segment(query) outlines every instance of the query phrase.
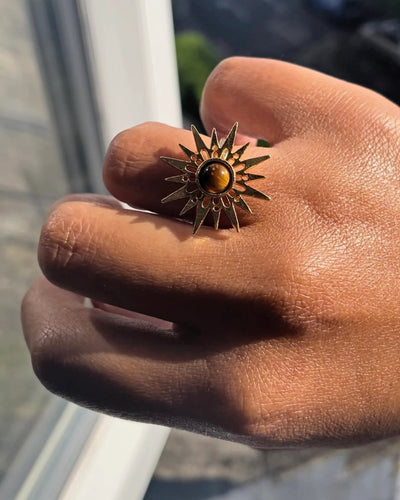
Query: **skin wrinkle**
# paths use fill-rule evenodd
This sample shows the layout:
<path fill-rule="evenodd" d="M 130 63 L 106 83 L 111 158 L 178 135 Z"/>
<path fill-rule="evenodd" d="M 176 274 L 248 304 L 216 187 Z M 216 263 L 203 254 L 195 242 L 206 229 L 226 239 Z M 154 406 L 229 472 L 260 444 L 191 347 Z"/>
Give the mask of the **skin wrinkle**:
<path fill-rule="evenodd" d="M 285 406 L 285 410 L 289 412 L 292 419 L 297 419 L 295 418 L 300 417 L 300 423 L 302 419 L 303 420 L 302 416 L 305 412 L 314 411 L 311 409 L 306 411 L 307 405 L 307 398 L 303 393 L 299 393 L 299 398 L 296 403 L 290 411 L 290 405 Z M 282 395 L 282 401 L 292 401 L 292 405 L 293 403 L 297 399 L 288 397 L 288 395 L 284 393 L 286 389 L 283 389 Z M 296 422 L 292 423 L 287 427 L 290 429 L 296 429 L 297 432 L 302 427 Z M 310 402 L 315 412 L 315 401 L 311 398 Z M 297 374 L 296 379 L 302 373 L 298 369 L 295 373 Z M 303 387 L 307 387 L 309 385 L 304 383 L 300 385 Z M 355 394 L 353 394 L 351 400 L 355 400 Z M 312 417 L 311 421 L 315 423 L 315 419 Z M 320 403 L 325 404 L 321 399 Z M 300 404 L 300 408 L 296 406 Z M 343 373 L 343 371 L 339 372 L 337 373 Z M 324 413 L 326 419 L 327 415 Z M 293 439 L 294 435 L 290 438 Z M 288 439 L 288 437 L 285 438 Z"/>
<path fill-rule="evenodd" d="M 56 211 L 49 220 L 42 230 L 40 250 L 39 255 L 39 264 L 44 268 L 46 273 L 52 275 L 56 281 L 59 273 L 68 273 L 69 268 L 74 266 L 76 260 L 80 259 L 83 254 L 87 260 L 95 260 L 97 253 L 97 247 L 93 242 L 93 231 L 91 225 L 86 224 L 83 218 L 75 217 L 67 212 L 64 214 Z M 109 232 L 109 228 L 105 236 L 110 239 L 113 239 L 113 234 Z"/>

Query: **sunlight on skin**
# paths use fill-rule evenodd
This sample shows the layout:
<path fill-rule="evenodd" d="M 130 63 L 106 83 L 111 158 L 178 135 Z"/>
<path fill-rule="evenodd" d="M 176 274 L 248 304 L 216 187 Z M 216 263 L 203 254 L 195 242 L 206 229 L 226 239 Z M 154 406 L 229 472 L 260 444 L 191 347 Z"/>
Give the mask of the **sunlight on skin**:
<path fill-rule="evenodd" d="M 246 157 L 270 155 L 255 186 L 272 197 L 270 201 L 251 199 L 252 214 L 240 211 L 240 234 L 230 227 L 229 219 L 221 220 L 221 230 L 215 231 L 208 217 L 194 238 L 191 211 L 178 217 L 183 200 L 160 203 L 172 190 L 165 177 L 176 175 L 175 169 L 161 160 L 161 156 L 186 160 L 178 144 L 193 150 L 197 146 L 191 132 L 156 123 L 146 123 L 118 134 L 108 149 L 103 170 L 105 186 L 116 199 L 154 214 L 120 209 L 114 200 L 83 195 L 60 201 L 53 209 L 43 227 L 39 248 L 39 262 L 45 276 L 30 289 L 23 303 L 23 324 L 35 371 L 47 388 L 81 405 L 128 418 L 172 426 L 261 447 L 331 445 L 351 445 L 400 433 L 400 378 L 398 356 L 400 351 L 399 212 L 400 108 L 374 92 L 301 67 L 277 61 L 235 57 L 222 62 L 208 78 L 200 110 L 207 130 L 225 133 L 238 120 L 243 136 L 268 140 L 272 148 L 249 146 Z M 96 308 L 84 309 L 82 296 L 91 297 Z"/>

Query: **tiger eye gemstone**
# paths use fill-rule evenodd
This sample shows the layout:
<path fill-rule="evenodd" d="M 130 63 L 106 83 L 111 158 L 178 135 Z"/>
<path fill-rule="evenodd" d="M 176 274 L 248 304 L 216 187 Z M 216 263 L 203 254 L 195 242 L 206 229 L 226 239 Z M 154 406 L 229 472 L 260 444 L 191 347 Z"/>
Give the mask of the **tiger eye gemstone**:
<path fill-rule="evenodd" d="M 229 186 L 231 182 L 231 172 L 225 164 L 221 162 L 214 161 L 206 164 L 200 169 L 198 176 L 198 180 L 203 190 L 211 194 L 218 194 L 224 192 Z"/>

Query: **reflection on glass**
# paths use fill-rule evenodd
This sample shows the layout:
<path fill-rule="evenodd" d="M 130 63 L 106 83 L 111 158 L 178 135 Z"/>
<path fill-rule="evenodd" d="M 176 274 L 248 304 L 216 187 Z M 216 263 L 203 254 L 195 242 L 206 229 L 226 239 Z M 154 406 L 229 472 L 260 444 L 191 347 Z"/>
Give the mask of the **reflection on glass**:
<path fill-rule="evenodd" d="M 53 201 L 68 190 L 67 180 L 58 153 L 44 98 L 42 85 L 33 46 L 25 4 L 22 0 L 12 1 L 0 0 L 0 149 L 1 153 L 0 198 L 0 258 L 1 262 L 0 285 L 1 292 L 0 313 L 0 482 L 34 424 L 39 420 L 51 397 L 33 376 L 30 360 L 23 338 L 20 325 L 20 304 L 25 291 L 39 273 L 36 261 L 37 240 L 44 215 Z"/>

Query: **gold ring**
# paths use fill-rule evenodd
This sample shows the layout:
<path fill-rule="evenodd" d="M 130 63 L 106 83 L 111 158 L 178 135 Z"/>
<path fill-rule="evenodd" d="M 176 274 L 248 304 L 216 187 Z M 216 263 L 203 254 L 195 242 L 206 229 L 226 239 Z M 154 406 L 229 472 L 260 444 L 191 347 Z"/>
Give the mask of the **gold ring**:
<path fill-rule="evenodd" d="M 242 196 L 250 196 L 266 200 L 271 199 L 267 195 L 251 187 L 247 183 L 253 180 L 266 178 L 262 175 L 248 173 L 249 169 L 270 158 L 269 155 L 243 160 L 241 158 L 250 143 L 245 144 L 233 152 L 238 123 L 235 123 L 226 138 L 220 142 L 217 136 L 217 131 L 213 129 L 211 139 L 211 146 L 207 147 L 195 126 L 191 126 L 196 146 L 197 152 L 192 151 L 180 144 L 178 144 L 190 160 L 176 159 L 162 156 L 161 159 L 178 170 L 181 174 L 165 178 L 166 181 L 182 184 L 184 185 L 161 200 L 164 203 L 185 198 L 189 198 L 179 215 L 183 215 L 196 206 L 196 214 L 194 222 L 193 235 L 197 232 L 203 223 L 208 213 L 212 213 L 215 230 L 218 229 L 221 211 L 225 213 L 235 229 L 239 232 L 239 224 L 236 212 L 236 206 L 253 213 Z"/>

